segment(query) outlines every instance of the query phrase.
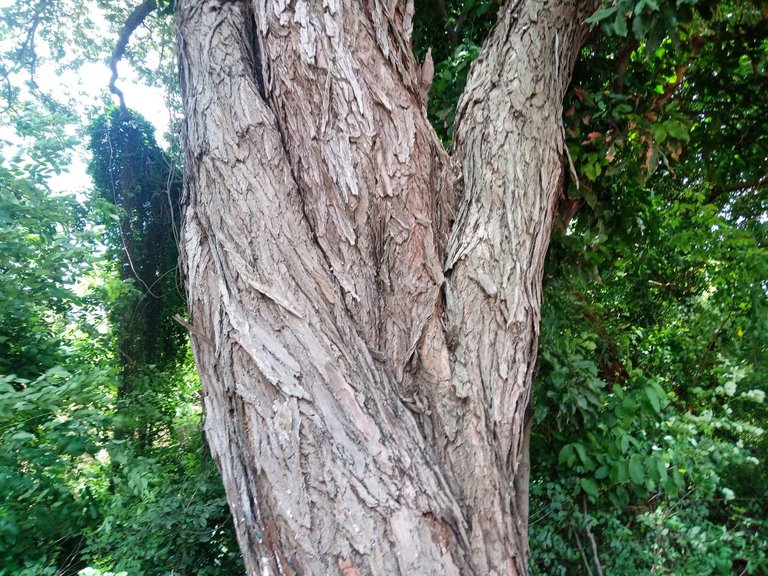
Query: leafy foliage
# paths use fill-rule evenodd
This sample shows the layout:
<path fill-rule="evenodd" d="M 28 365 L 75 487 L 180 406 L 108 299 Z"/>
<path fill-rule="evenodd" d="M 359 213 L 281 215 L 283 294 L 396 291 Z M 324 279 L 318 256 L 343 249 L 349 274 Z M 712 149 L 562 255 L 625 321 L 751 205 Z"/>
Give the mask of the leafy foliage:
<path fill-rule="evenodd" d="M 90 463 L 106 436 L 112 382 L 109 367 L 91 368 L 79 365 L 80 359 L 65 334 L 79 321 L 77 307 L 81 302 L 72 287 L 77 277 L 89 273 L 92 242 L 81 206 L 71 197 L 50 195 L 42 186 L 47 161 L 59 162 L 64 145 L 43 135 L 43 142 L 33 142 L 33 149 L 45 149 L 45 155 L 19 153 L 0 170 L 0 271 L 4 278 L 0 303 L 0 560 L 0 574 L 36 573 L 48 566 L 76 564 L 78 551 L 82 544 L 82 534 L 99 513 L 89 488 L 77 481 L 79 476 L 88 474 Z M 31 121 L 24 136 L 35 136 Z"/>
<path fill-rule="evenodd" d="M 170 316 L 184 308 L 176 274 L 174 230 L 179 184 L 173 177 L 172 164 L 155 142 L 151 126 L 141 118 L 112 112 L 93 122 L 93 142 L 104 145 L 94 164 L 94 176 L 102 194 L 87 202 L 49 191 L 47 179 L 67 165 L 70 147 L 76 142 L 66 124 L 72 117 L 16 99 L 3 120 L 6 130 L 13 130 L 5 149 L 13 156 L 0 168 L 0 271 L 4 276 L 0 301 L 0 575 L 70 574 L 119 569 L 141 574 L 207 574 L 243 572 L 221 484 L 202 437 L 198 386 L 183 333 Z M 130 263 L 123 242 L 129 242 Z"/>
<path fill-rule="evenodd" d="M 610 573 L 625 573 L 627 549 L 633 550 L 632 564 L 639 574 L 666 569 L 728 573 L 736 567 L 757 574 L 764 566 L 766 537 L 763 471 L 756 456 L 766 457 L 761 423 L 765 421 L 763 377 L 765 348 L 756 356 L 752 336 L 763 340 L 765 332 L 751 323 L 756 317 L 761 325 L 765 296 L 759 280 L 765 277 L 768 254 L 744 231 L 729 227 L 710 209 L 698 213 L 697 218 L 680 219 L 677 204 L 662 207 L 657 195 L 642 216 L 645 241 L 627 258 L 621 238 L 608 236 L 601 244 L 600 275 L 563 276 L 550 269 L 547 304 L 543 314 L 542 360 L 537 386 L 537 419 L 542 425 L 532 441 L 533 464 L 542 476 L 531 488 L 535 498 L 543 498 L 533 513 L 531 536 L 542 573 L 558 573 L 579 568 L 583 558 L 574 554 L 567 560 L 560 541 L 586 542 L 585 524 L 593 522 L 603 567 Z M 573 259 L 582 255 L 566 251 L 562 237 L 558 265 L 573 270 Z M 703 539 L 695 555 L 685 554 L 694 531 Z M 552 525 L 548 513 L 570 514 L 568 522 Z M 739 544 L 723 557 L 723 537 Z M 714 227 L 718 230 L 718 242 L 711 242 Z"/>
<path fill-rule="evenodd" d="M 79 551 L 83 544 L 83 532 L 94 524 L 99 514 L 99 505 L 90 486 L 81 481 L 93 474 L 94 460 L 107 433 L 110 375 L 107 371 L 99 370 L 73 375 L 55 366 L 31 381 L 11 375 L 0 377 L 0 495 L 0 546 L 2 562 L 1 574 L 17 574 L 26 569 L 34 573 L 45 567 L 77 567 Z"/>
<path fill-rule="evenodd" d="M 54 316 L 62 323 L 69 304 L 75 297 L 67 285 L 82 268 L 82 263 L 87 253 L 79 242 L 83 235 L 77 205 L 72 198 L 52 198 L 29 181 L 13 175 L 12 171 L 3 168 L 0 177 L 0 273 L 3 277 L 0 317 L 0 373 L 15 373 L 22 378 L 34 378 L 59 361 L 59 344 L 53 336 Z"/>
<path fill-rule="evenodd" d="M 212 460 L 205 454 L 202 440 L 198 431 L 195 450 L 191 445 L 174 446 L 154 458 L 143 455 L 128 456 L 125 452 L 120 452 L 120 461 L 124 467 L 112 493 L 104 494 L 105 507 L 101 524 L 89 534 L 86 556 L 92 558 L 92 565 L 133 574 L 161 575 L 172 573 L 207 575 L 243 573 L 238 550 L 231 533 L 231 517 L 224 497 L 220 478 Z"/>
<path fill-rule="evenodd" d="M 763 17 L 748 3 L 715 11 L 706 6 L 662 5 L 655 9 L 641 2 L 628 11 L 616 3 L 592 16 L 607 33 L 585 48 L 565 114 L 570 154 L 580 186 L 573 177 L 567 192 L 582 210 L 554 236 L 545 282 L 547 302 L 543 311 L 540 373 L 536 385 L 537 434 L 532 440 L 534 472 L 531 542 L 535 572 L 555 574 L 601 567 L 608 573 L 764 573 L 768 565 L 764 460 L 766 346 L 765 316 L 768 255 L 765 242 L 765 188 L 760 179 L 767 155 L 765 123 L 752 105 L 765 81 L 766 48 Z M 739 150 L 730 143 L 737 132 L 743 140 Z M 624 19 L 635 37 L 626 41 Z"/>
<path fill-rule="evenodd" d="M 190 400 L 196 397 L 198 383 L 190 361 L 181 372 L 171 376 L 158 374 L 158 378 L 174 378 L 178 397 L 167 400 L 178 412 L 168 428 L 162 430 L 163 441 L 148 446 L 145 441 L 112 440 L 109 450 L 111 461 L 104 471 L 109 482 L 102 483 L 99 495 L 103 506 L 98 526 L 89 529 L 84 555 L 93 567 L 132 574 L 162 575 L 176 573 L 204 575 L 242 573 L 242 564 L 232 532 L 231 519 L 217 470 L 207 450 L 200 427 L 200 408 Z M 154 411 L 140 404 L 141 399 L 137 399 L 140 409 L 129 415 L 137 419 Z M 144 398 L 150 407 L 157 399 Z"/>

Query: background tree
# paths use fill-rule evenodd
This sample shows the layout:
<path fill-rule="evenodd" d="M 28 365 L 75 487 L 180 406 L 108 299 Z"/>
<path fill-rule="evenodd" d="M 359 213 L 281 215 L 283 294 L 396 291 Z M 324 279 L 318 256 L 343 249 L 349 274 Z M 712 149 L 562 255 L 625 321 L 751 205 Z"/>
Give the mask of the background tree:
<path fill-rule="evenodd" d="M 178 273 L 178 257 L 179 197 L 181 184 L 172 161 L 155 142 L 154 130 L 145 119 L 126 109 L 115 108 L 98 117 L 90 127 L 91 172 L 98 195 L 117 208 L 117 219 L 108 221 L 107 228 L 113 258 L 120 263 L 120 279 L 133 289 L 124 293 L 112 309 L 112 320 L 117 336 L 117 347 L 122 371 L 118 394 L 118 406 L 129 406 L 127 415 L 139 416 L 137 405 L 148 411 L 151 400 L 171 396 L 174 385 L 160 375 L 164 372 L 172 373 L 179 368 L 184 355 L 183 328 L 172 319 L 183 310 L 184 305 Z M 162 406 L 154 415 L 145 415 L 135 432 L 147 442 L 153 437 L 152 427 L 173 416 L 173 401 L 164 404 L 172 412 L 163 415 Z M 166 388 L 162 393 L 158 388 L 165 379 Z"/>

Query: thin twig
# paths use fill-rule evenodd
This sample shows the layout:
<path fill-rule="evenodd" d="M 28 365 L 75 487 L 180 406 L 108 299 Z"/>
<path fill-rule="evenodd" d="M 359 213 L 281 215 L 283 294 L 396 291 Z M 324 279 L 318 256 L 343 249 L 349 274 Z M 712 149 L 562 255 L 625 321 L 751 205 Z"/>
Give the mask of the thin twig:
<path fill-rule="evenodd" d="M 751 190 L 765 186 L 768 182 L 768 174 L 767 174 L 755 180 L 728 184 L 714 187 L 712 191 L 707 198 L 707 202 L 711 203 L 721 195 L 733 192 Z"/>
<path fill-rule="evenodd" d="M 603 572 L 600 560 L 599 559 L 596 542 L 589 526 L 586 495 L 582 493 L 582 499 L 584 516 L 585 528 L 592 549 L 593 559 L 599 576 L 603 576 Z"/>
<path fill-rule="evenodd" d="M 577 546 L 581 554 L 581 556 L 588 574 L 588 576 L 593 576 L 593 574 L 588 561 L 584 550 L 582 546 L 577 532 L 571 527 L 571 531 L 576 541 Z"/>
<path fill-rule="evenodd" d="M 175 314 L 173 317 L 174 320 L 188 331 L 190 335 L 194 335 L 198 337 L 202 341 L 206 343 L 215 348 L 215 342 L 200 330 L 182 318 L 179 314 Z"/>

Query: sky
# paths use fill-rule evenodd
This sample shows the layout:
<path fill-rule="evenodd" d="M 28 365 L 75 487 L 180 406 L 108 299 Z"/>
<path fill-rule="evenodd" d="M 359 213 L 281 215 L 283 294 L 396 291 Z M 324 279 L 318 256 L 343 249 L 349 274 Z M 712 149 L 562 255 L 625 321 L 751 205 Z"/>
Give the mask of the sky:
<path fill-rule="evenodd" d="M 87 125 L 89 111 L 101 110 L 110 98 L 117 104 L 117 99 L 109 94 L 108 87 L 112 72 L 105 63 L 88 62 L 76 69 L 71 69 L 58 73 L 43 39 L 38 37 L 35 44 L 39 58 L 34 79 L 42 91 L 54 95 L 58 101 L 69 101 L 76 112 L 83 114 L 82 123 Z M 141 114 L 155 126 L 158 141 L 161 146 L 168 146 L 165 137 L 169 123 L 169 115 L 163 90 L 145 85 L 131 68 L 129 63 L 125 58 L 118 66 L 119 77 L 117 86 L 123 91 L 126 105 Z M 48 183 L 53 191 L 74 193 L 79 196 L 87 193 L 91 183 L 86 171 L 88 162 L 87 153 L 82 145 L 73 152 L 68 172 L 49 178 Z M 0 127 L 0 154 L 6 158 L 12 157 L 19 145 L 23 145 L 10 127 Z M 94 11 L 91 16 L 97 27 L 101 21 L 105 35 L 109 35 L 107 23 Z M 0 9 L 12 9 L 17 0 L 0 0 Z M 25 79 L 20 76 L 14 83 L 23 89 Z M 69 135 L 76 136 L 77 127 L 73 126 Z M 9 37 L 8 42 L 14 43 L 15 39 Z"/>

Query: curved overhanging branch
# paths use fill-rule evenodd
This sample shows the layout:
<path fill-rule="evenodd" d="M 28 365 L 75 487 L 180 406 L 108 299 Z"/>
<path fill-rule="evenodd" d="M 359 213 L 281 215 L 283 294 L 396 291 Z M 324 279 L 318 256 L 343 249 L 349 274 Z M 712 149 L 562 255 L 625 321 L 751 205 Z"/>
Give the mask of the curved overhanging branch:
<path fill-rule="evenodd" d="M 109 66 L 112 73 L 109 84 L 109 88 L 110 92 L 118 97 L 121 110 L 127 111 L 123 93 L 116 85 L 118 78 L 118 72 L 117 67 L 125 53 L 129 41 L 133 33 L 144 21 L 151 13 L 157 9 L 157 4 L 155 0 L 146 0 L 135 8 L 126 20 L 121 31 L 110 60 Z"/>

